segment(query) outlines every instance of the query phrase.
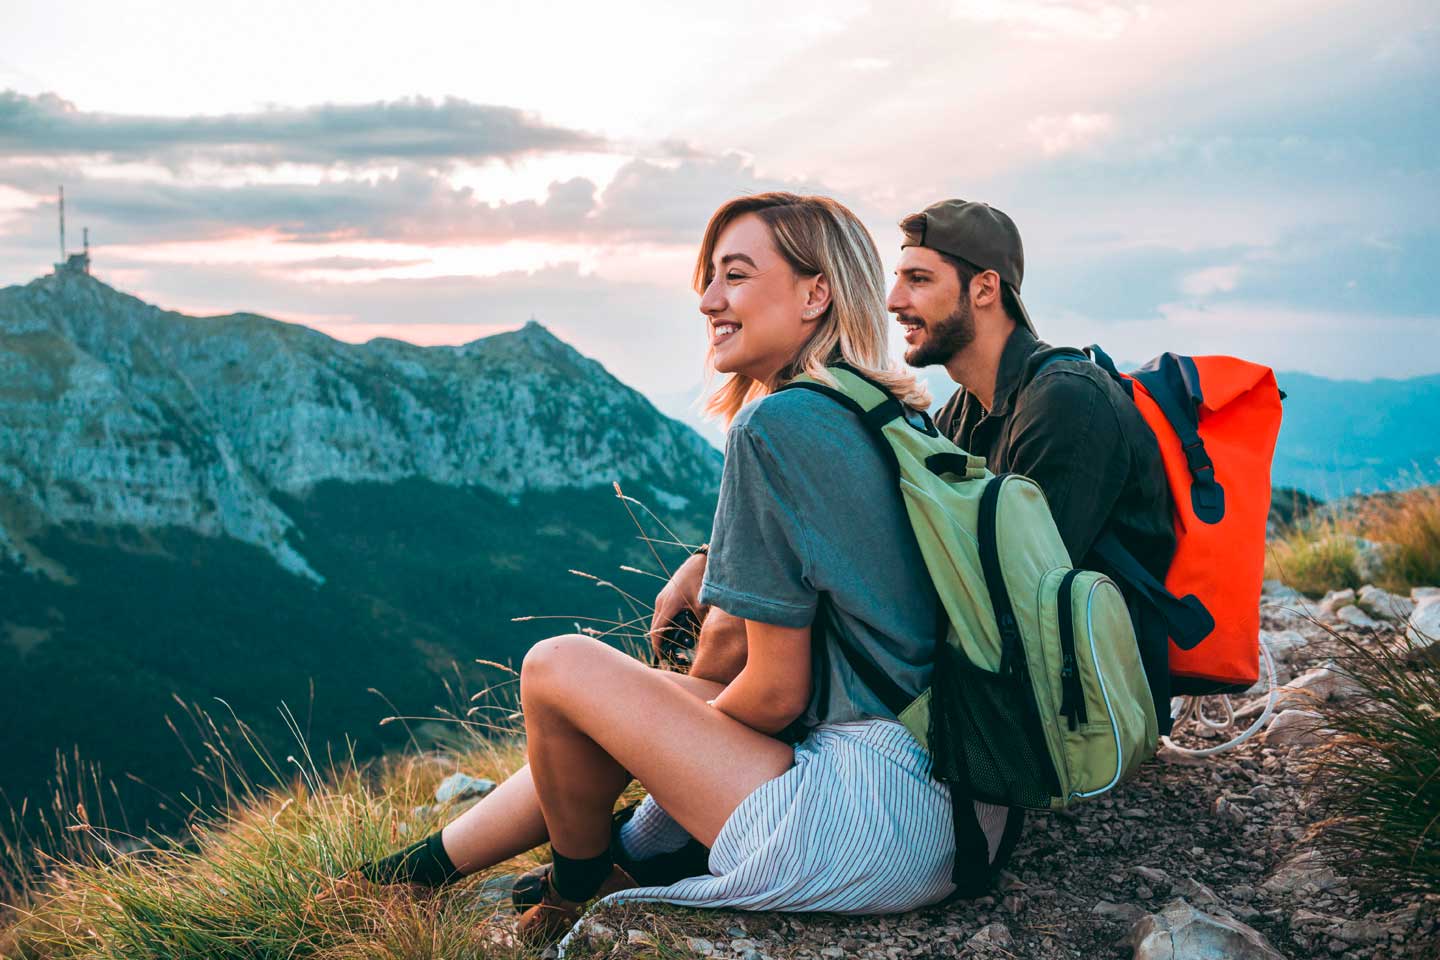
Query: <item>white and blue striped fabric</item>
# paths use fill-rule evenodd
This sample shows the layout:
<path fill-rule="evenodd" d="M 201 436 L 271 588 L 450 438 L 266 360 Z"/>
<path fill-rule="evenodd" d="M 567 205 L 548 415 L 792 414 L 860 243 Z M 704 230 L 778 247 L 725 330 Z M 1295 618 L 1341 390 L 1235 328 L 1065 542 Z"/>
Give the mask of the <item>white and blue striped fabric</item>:
<path fill-rule="evenodd" d="M 901 724 L 890 720 L 869 720 L 821 725 L 795 748 L 795 765 L 745 798 L 721 829 L 710 854 L 711 875 L 685 879 L 667 887 L 643 887 L 615 893 L 601 902 L 656 901 L 690 906 L 773 911 L 816 911 L 859 914 L 897 913 L 936 903 L 952 892 L 953 829 L 948 788 L 929 776 L 929 755 Z M 677 848 L 686 838 L 683 830 L 650 800 L 639 808 L 623 841 L 631 854 L 642 856 Z M 1006 822 L 1007 808 L 975 803 L 993 861 Z"/>

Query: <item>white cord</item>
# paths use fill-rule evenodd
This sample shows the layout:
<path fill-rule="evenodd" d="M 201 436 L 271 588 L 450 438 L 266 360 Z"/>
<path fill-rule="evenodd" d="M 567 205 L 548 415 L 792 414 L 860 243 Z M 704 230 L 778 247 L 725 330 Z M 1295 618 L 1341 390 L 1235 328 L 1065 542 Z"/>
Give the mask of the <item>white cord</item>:
<path fill-rule="evenodd" d="M 1162 736 L 1161 741 L 1167 748 L 1181 754 L 1196 757 L 1212 756 L 1232 749 L 1249 739 L 1265 726 L 1272 714 L 1278 697 L 1277 675 L 1274 660 L 1262 635 L 1260 639 L 1260 651 L 1266 667 L 1268 687 L 1267 703 L 1262 713 L 1248 729 L 1225 743 L 1202 749 L 1191 749 L 1178 746 L 1167 736 Z M 1225 695 L 1222 699 L 1226 717 L 1224 723 L 1218 723 L 1206 717 L 1200 705 L 1202 698 L 1192 697 L 1176 698 L 1179 702 L 1178 707 L 1172 702 L 1172 727 L 1193 718 L 1211 729 L 1224 730 L 1234 723 L 1234 712 L 1229 697 Z"/>

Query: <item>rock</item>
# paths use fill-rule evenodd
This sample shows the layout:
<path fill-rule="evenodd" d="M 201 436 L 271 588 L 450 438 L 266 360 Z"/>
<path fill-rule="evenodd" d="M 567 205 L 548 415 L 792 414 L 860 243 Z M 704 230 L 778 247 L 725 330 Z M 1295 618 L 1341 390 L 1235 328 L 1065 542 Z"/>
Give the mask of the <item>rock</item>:
<path fill-rule="evenodd" d="M 1394 552 L 1394 544 L 1367 540 L 1356 536 L 1354 540 L 1355 548 L 1355 573 L 1362 581 L 1369 582 L 1382 577 L 1390 554 Z"/>
<path fill-rule="evenodd" d="M 1277 580 L 1265 580 L 1262 584 L 1262 591 L 1261 595 L 1262 601 L 1275 602 L 1282 602 L 1305 601 L 1304 595 L 1297 590 Z"/>
<path fill-rule="evenodd" d="M 1440 596 L 1422 598 L 1410 616 L 1407 624 L 1406 637 L 1416 648 L 1423 649 L 1440 640 Z"/>
<path fill-rule="evenodd" d="M 1361 692 L 1362 688 L 1331 660 L 1293 679 L 1281 688 L 1282 697 L 1287 696 L 1286 692 L 1305 691 L 1311 702 L 1343 699 Z M 1298 702 L 1292 699 L 1291 704 Z"/>
<path fill-rule="evenodd" d="M 1356 593 L 1352 588 L 1327 592 L 1320 602 L 1320 609 L 1326 613 L 1335 614 L 1344 607 L 1356 603 Z"/>
<path fill-rule="evenodd" d="M 632 945 L 650 946 L 655 944 L 655 940 L 648 932 L 638 929 L 628 929 L 626 938 L 627 944 Z"/>
<path fill-rule="evenodd" d="M 1144 917 L 1131 930 L 1126 942 L 1134 949 L 1133 960 L 1286 960 L 1260 933 L 1236 920 L 1212 916 L 1196 909 L 1182 899 L 1175 899 L 1159 913 Z"/>
<path fill-rule="evenodd" d="M 616 930 L 596 920 L 585 918 L 579 924 L 576 934 L 589 939 L 592 943 L 612 942 L 618 940 L 618 934 Z"/>
<path fill-rule="evenodd" d="M 1271 877 L 1262 884 L 1262 889 L 1273 895 L 1289 895 L 1307 899 L 1340 887 L 1343 883 L 1328 866 L 1323 864 L 1315 850 L 1307 850 L 1281 865 Z"/>
<path fill-rule="evenodd" d="M 497 786 L 493 780 L 485 778 L 475 778 L 463 773 L 457 772 L 445 778 L 435 790 L 435 800 L 440 803 L 457 802 L 485 796 Z"/>
<path fill-rule="evenodd" d="M 1406 620 L 1417 606 L 1413 600 L 1395 595 L 1373 585 L 1367 584 L 1359 592 L 1354 603 L 1373 617 L 1384 620 L 1402 622 Z"/>
<path fill-rule="evenodd" d="M 1152 885 L 1159 887 L 1169 887 L 1171 882 L 1169 875 L 1165 870 L 1146 866 L 1135 866 L 1132 871 Z"/>
<path fill-rule="evenodd" d="M 1306 745 L 1318 742 L 1322 739 L 1320 722 L 1323 718 L 1316 712 L 1297 709 L 1286 709 L 1273 718 L 1263 735 L 1264 742 L 1273 746 L 1285 746 Z"/>
<path fill-rule="evenodd" d="M 1355 627 L 1370 629 L 1378 629 L 1383 625 L 1357 606 L 1352 605 L 1341 608 L 1336 614 L 1339 619 Z"/>
<path fill-rule="evenodd" d="M 1013 940 L 1007 926 L 1000 922 L 992 922 L 984 927 L 966 941 L 966 948 L 982 951 L 994 948 L 1007 949 L 1013 945 Z"/>
<path fill-rule="evenodd" d="M 686 945 L 690 951 L 700 956 L 711 956 L 715 951 L 714 944 L 710 941 L 706 939 L 697 937 L 686 937 Z"/>
<path fill-rule="evenodd" d="M 1211 888 L 1191 877 L 1186 877 L 1175 882 L 1173 889 L 1176 894 L 1190 902 L 1206 906 L 1218 906 L 1223 907 L 1223 902 Z"/>
<path fill-rule="evenodd" d="M 1276 660 L 1287 660 L 1298 651 L 1303 650 L 1310 640 L 1303 634 L 1296 630 L 1285 630 L 1277 631 L 1261 630 L 1260 639 Z"/>
<path fill-rule="evenodd" d="M 1101 900 L 1090 909 L 1092 914 L 1105 920 L 1130 924 L 1134 923 L 1146 915 L 1145 909 L 1133 904 L 1119 904 Z"/>
<path fill-rule="evenodd" d="M 1418 605 L 1423 603 L 1427 600 L 1440 599 L 1440 587 L 1432 586 L 1412 587 L 1411 597 Z"/>

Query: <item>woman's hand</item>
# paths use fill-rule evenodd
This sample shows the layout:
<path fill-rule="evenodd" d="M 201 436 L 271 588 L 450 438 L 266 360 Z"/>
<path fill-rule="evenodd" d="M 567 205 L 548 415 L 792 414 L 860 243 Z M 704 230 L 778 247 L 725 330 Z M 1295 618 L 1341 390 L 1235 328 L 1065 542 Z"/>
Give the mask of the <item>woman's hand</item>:
<path fill-rule="evenodd" d="M 746 664 L 737 677 L 712 702 L 714 707 L 755 730 L 772 735 L 783 730 L 804 712 L 811 697 L 811 626 L 790 628 L 744 619 L 748 651 Z"/>
<path fill-rule="evenodd" d="M 706 565 L 706 555 L 702 553 L 693 555 L 684 561 L 657 595 L 648 636 L 654 656 L 659 660 L 662 654 L 662 643 L 665 631 L 671 626 L 674 619 L 684 609 L 692 610 L 698 620 L 704 620 L 705 610 L 698 602 L 698 596 Z"/>

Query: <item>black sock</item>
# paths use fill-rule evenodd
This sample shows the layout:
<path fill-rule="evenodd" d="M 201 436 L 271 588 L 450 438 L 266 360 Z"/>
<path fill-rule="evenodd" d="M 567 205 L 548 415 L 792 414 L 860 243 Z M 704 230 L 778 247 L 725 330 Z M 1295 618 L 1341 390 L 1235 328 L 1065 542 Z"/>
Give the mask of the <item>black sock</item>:
<path fill-rule="evenodd" d="M 568 858 L 558 853 L 552 846 L 553 866 L 551 882 L 555 889 L 564 899 L 576 903 L 582 903 L 593 897 L 610 874 L 614 864 L 612 853 L 608 850 L 594 857 L 579 859 Z"/>
<path fill-rule="evenodd" d="M 380 860 L 368 862 L 357 868 L 360 874 L 373 882 L 389 884 L 407 882 L 433 887 L 439 887 L 460 879 L 463 875 L 455 866 L 444 849 L 441 832 L 437 831 L 427 837 Z"/>

